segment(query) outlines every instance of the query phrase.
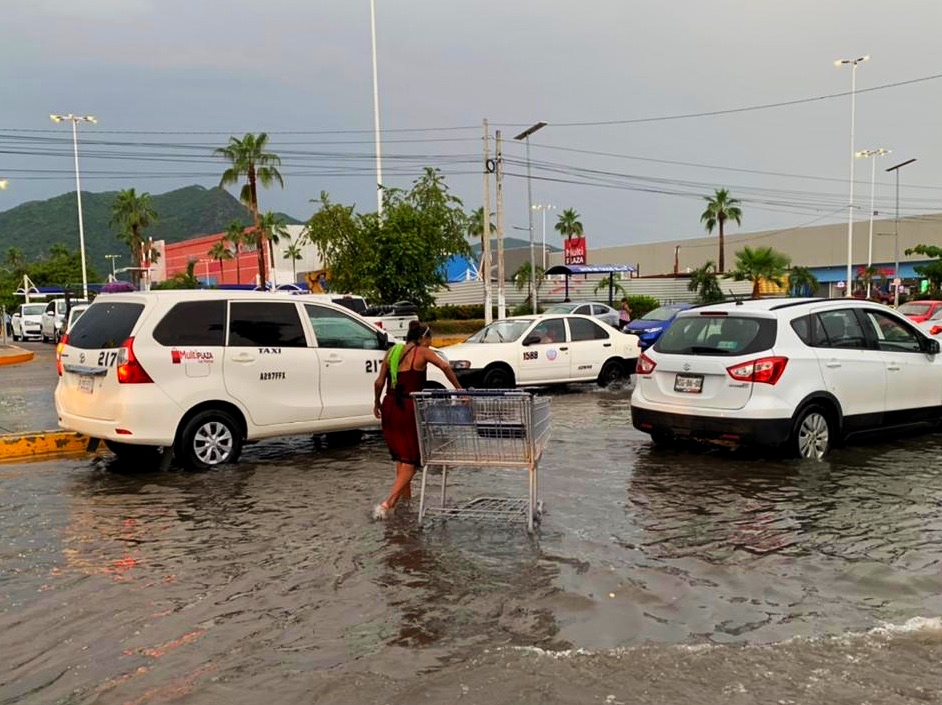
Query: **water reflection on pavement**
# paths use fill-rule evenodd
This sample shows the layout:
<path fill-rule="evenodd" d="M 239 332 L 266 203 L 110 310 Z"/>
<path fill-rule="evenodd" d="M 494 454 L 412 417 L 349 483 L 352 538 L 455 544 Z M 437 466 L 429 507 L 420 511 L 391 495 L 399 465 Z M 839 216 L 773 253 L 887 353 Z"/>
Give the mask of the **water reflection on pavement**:
<path fill-rule="evenodd" d="M 521 526 L 454 522 L 419 531 L 413 507 L 385 523 L 371 523 L 368 512 L 392 479 L 392 466 L 378 437 L 354 448 L 317 450 L 305 438 L 265 443 L 247 449 L 242 465 L 211 472 L 140 473 L 109 462 L 64 461 L 0 467 L 0 653 L 16 655 L 0 664 L 0 702 L 257 702 L 263 692 L 274 702 L 384 702 L 441 690 L 442 703 L 460 697 L 459 674 L 480 701 L 499 702 L 507 668 L 523 683 L 538 667 L 512 649 L 532 646 L 550 652 L 574 648 L 594 651 L 660 645 L 638 661 L 640 670 L 692 658 L 664 650 L 673 646 L 778 644 L 788 639 L 862 632 L 879 624 L 942 615 L 939 576 L 942 482 L 937 471 L 942 439 L 932 435 L 841 449 L 823 463 L 782 461 L 725 452 L 657 451 L 628 424 L 628 394 L 580 388 L 553 394 L 554 431 L 540 468 L 547 513 L 538 536 L 530 538 Z M 603 683 L 614 668 L 606 651 L 593 662 L 547 667 L 546 678 L 558 700 L 573 682 Z M 449 494 L 526 492 L 524 481 L 516 473 L 458 471 Z M 674 696 L 710 702 L 702 683 Z M 811 645 L 792 661 L 796 674 L 812 656 Z M 935 655 L 935 641 L 911 659 Z"/>

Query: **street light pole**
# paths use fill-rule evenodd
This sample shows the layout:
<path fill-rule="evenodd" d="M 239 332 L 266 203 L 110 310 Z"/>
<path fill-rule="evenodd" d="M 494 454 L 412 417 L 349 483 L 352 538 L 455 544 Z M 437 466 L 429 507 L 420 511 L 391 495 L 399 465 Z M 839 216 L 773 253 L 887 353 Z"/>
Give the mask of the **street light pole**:
<path fill-rule="evenodd" d="M 77 197 L 80 254 L 83 288 L 83 299 L 88 300 L 88 287 L 84 235 L 79 166 L 77 134 L 77 122 L 97 123 L 97 119 L 93 115 L 79 116 L 71 114 L 65 115 L 51 114 L 50 119 L 57 124 L 66 120 L 71 122 L 72 126 L 74 162 Z"/>
<path fill-rule="evenodd" d="M 903 167 L 916 161 L 915 157 L 885 169 L 886 172 L 895 172 L 896 178 L 895 237 L 895 272 L 894 277 L 897 282 L 901 282 L 899 267 L 899 170 Z M 898 307 L 899 299 L 899 283 L 894 284 L 894 307 Z"/>
<path fill-rule="evenodd" d="M 375 149 L 377 192 L 377 213 L 381 218 L 383 211 L 382 168 L 380 127 L 378 81 L 375 18 L 375 0 L 370 0 L 371 35 L 372 55 L 373 92 Z"/>
<path fill-rule="evenodd" d="M 870 158 L 872 163 L 870 208 L 868 246 L 867 268 L 869 271 L 872 266 L 873 238 L 873 232 L 875 197 L 875 175 L 876 159 L 891 153 L 892 150 L 881 148 L 873 150 L 861 150 L 854 155 L 858 158 Z M 867 298 L 870 298 L 872 280 L 868 270 L 867 279 Z"/>
<path fill-rule="evenodd" d="M 531 171 L 530 149 L 529 136 L 549 124 L 541 120 L 514 137 L 515 140 L 524 140 L 526 144 L 527 183 L 528 201 L 529 236 L 530 258 L 530 286 L 532 306 L 532 311 L 535 315 L 538 310 L 535 271 L 535 259 L 532 212 L 533 212 Z"/>
<path fill-rule="evenodd" d="M 530 209 L 541 211 L 542 213 L 542 266 L 545 274 L 547 268 L 546 245 L 546 210 L 555 210 L 557 206 L 549 204 L 534 204 Z"/>
<path fill-rule="evenodd" d="M 108 254 L 104 257 L 111 260 L 112 276 L 112 281 L 116 281 L 116 277 L 115 260 L 122 256 L 119 254 Z"/>
<path fill-rule="evenodd" d="M 870 59 L 869 54 L 855 59 L 839 59 L 834 62 L 836 66 L 852 65 L 851 96 L 851 117 L 850 140 L 850 174 L 847 245 L 847 271 L 845 287 L 845 297 L 852 297 L 852 269 L 853 247 L 853 208 L 855 152 L 854 146 L 855 138 L 855 111 L 856 89 L 856 71 L 859 64 Z"/>

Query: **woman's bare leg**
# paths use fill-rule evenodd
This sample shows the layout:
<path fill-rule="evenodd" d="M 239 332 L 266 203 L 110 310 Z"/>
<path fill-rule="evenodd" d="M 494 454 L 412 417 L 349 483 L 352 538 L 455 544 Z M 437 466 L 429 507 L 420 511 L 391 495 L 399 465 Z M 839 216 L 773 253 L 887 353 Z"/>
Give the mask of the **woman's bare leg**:
<path fill-rule="evenodd" d="M 389 496 L 383 503 L 389 510 L 393 508 L 400 498 L 411 498 L 411 482 L 416 471 L 416 466 L 401 462 L 397 464 L 397 477 Z"/>

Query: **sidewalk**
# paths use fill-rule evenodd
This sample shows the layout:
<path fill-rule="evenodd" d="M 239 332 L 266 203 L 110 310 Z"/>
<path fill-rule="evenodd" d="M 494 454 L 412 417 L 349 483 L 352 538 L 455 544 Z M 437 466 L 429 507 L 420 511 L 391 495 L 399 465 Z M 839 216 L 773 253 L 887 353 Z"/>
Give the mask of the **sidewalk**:
<path fill-rule="evenodd" d="M 32 352 L 11 344 L 4 346 L 0 346 L 0 366 L 18 364 L 32 360 L 36 354 Z"/>

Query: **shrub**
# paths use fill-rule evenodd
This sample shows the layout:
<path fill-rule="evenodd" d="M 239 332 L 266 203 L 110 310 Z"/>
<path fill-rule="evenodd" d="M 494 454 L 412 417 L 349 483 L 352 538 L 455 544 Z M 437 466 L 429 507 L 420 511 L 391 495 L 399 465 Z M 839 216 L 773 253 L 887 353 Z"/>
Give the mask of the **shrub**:
<path fill-rule="evenodd" d="M 657 308 L 661 305 L 658 299 L 650 296 L 642 295 L 627 296 L 631 313 L 631 318 L 634 320 L 642 317 L 649 312 Z M 620 301 L 615 302 L 615 308 L 620 307 Z"/>

